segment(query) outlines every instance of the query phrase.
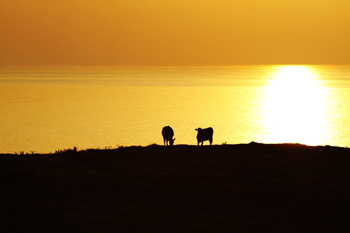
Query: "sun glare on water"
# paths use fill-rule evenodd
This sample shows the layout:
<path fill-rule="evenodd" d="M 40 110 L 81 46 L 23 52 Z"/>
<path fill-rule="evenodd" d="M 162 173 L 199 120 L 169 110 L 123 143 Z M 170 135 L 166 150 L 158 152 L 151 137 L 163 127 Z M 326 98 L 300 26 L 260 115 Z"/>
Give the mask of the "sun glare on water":
<path fill-rule="evenodd" d="M 317 74 L 311 67 L 305 66 L 279 66 L 274 71 L 266 90 L 266 99 L 264 105 L 264 122 L 266 133 L 266 142 L 280 143 L 284 142 L 289 143 L 299 143 L 311 145 L 320 145 L 324 143 L 326 139 L 325 118 L 326 117 L 325 90 L 322 86 Z"/>

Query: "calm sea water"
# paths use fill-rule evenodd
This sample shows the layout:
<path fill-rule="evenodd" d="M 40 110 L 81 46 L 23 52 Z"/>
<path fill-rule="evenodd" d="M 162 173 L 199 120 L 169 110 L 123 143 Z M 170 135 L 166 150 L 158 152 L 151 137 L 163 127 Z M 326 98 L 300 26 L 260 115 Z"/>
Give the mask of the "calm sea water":
<path fill-rule="evenodd" d="M 76 147 L 80 149 L 138 145 L 163 144 L 161 132 L 163 126 L 170 125 L 175 131 L 175 144 L 196 144 L 196 128 L 214 127 L 214 144 L 226 144 L 248 143 L 252 141 L 267 143 L 300 143 L 312 145 L 350 146 L 350 66 L 234 66 L 236 67 L 190 68 L 107 68 L 85 69 L 72 68 L 20 69 L 0 68 L 0 153 L 29 152 L 33 151 L 41 153 Z"/>

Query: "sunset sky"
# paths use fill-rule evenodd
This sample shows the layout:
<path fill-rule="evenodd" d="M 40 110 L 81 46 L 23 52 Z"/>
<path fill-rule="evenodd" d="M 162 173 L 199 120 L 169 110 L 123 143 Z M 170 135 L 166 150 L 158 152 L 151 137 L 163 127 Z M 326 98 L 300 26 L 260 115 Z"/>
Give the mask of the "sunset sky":
<path fill-rule="evenodd" d="M 173 65 L 223 65 L 246 64 L 350 64 L 350 0 L 295 0 L 291 1 L 271 0 L 178 0 L 174 1 L 164 0 L 14 0 L 2 0 L 0 4 L 0 66 L 129 66 L 140 65 L 144 66 Z"/>

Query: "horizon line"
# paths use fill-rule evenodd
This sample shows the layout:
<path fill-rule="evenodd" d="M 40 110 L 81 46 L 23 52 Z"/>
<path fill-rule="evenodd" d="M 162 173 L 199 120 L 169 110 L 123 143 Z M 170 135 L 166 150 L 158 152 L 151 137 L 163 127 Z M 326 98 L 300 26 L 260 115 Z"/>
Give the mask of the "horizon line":
<path fill-rule="evenodd" d="M 197 68 L 214 67 L 226 67 L 249 66 L 349 66 L 350 63 L 341 63 L 337 64 L 327 63 L 251 63 L 247 64 L 207 64 L 203 65 L 199 64 L 177 65 L 173 64 L 167 65 L 144 65 L 140 64 L 128 65 L 70 65 L 14 65 L 0 65 L 0 69 L 15 68 L 20 68 L 18 69 L 25 68 L 194 68 L 199 67 Z"/>

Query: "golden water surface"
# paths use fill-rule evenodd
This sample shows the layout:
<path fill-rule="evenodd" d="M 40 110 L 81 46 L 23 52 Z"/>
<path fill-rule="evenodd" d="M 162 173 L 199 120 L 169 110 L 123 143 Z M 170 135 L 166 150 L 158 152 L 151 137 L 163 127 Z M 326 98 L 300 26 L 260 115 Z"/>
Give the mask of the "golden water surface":
<path fill-rule="evenodd" d="M 137 145 L 162 144 L 161 128 L 169 124 L 175 131 L 175 144 L 196 144 L 196 128 L 214 127 L 214 144 L 226 144 L 248 143 L 252 141 L 267 143 L 301 143 L 311 145 L 325 145 L 346 146 L 350 145 L 350 103 L 350 68 L 346 66 L 238 66 L 232 67 L 181 68 L 110 68 L 82 69 L 75 68 L 17 69 L 1 68 L 0 73 L 0 153 L 29 152 L 53 152 L 58 149 L 71 148 L 75 146 L 80 149 Z"/>

